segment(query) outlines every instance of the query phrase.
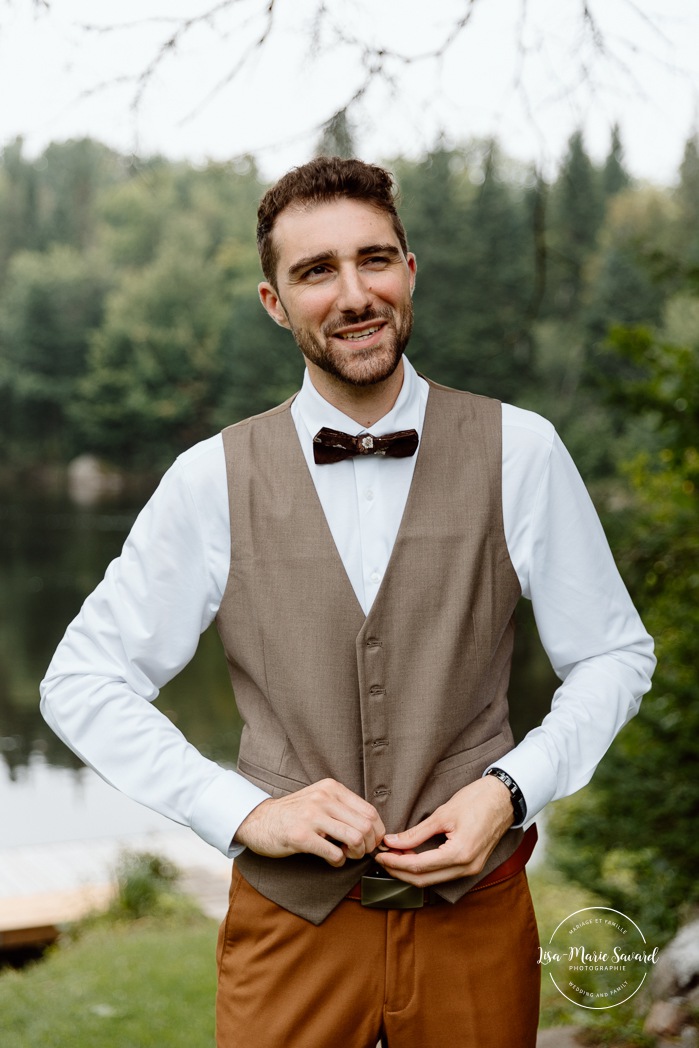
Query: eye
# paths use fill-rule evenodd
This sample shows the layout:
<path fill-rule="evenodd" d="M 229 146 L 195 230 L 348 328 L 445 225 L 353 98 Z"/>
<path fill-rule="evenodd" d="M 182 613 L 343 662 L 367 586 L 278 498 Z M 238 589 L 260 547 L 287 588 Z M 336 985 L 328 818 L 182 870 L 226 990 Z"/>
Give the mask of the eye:
<path fill-rule="evenodd" d="M 382 268 L 390 264 L 390 259 L 384 255 L 369 256 L 364 262 L 364 265 L 373 268 Z"/>
<path fill-rule="evenodd" d="M 316 281 L 325 277 L 330 272 L 329 267 L 325 264 L 317 264 L 304 272 L 303 279 L 307 281 Z"/>

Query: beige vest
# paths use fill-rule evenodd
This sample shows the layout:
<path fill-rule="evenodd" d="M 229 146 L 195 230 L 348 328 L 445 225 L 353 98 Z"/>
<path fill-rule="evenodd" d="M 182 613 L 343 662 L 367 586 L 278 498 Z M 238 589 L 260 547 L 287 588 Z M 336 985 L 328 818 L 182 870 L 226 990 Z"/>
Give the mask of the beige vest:
<path fill-rule="evenodd" d="M 230 574 L 217 619 L 243 726 L 238 771 L 276 798 L 326 777 L 335 778 L 376 806 L 389 833 L 400 831 L 423 819 L 513 746 L 506 700 L 514 632 L 513 612 L 521 591 L 505 542 L 501 493 L 501 404 L 430 383 L 425 423 L 409 497 L 386 574 L 369 615 L 365 617 L 340 560 L 308 470 L 287 403 L 226 429 L 223 435 L 228 477 L 232 544 Z M 245 878 L 266 897 L 316 924 L 323 920 L 365 871 L 370 860 L 350 861 L 338 871 L 312 855 L 270 860 L 247 850 L 236 861 Z M 522 832 L 512 830 L 500 841 L 481 874 L 439 885 L 438 892 L 452 903 L 514 851 Z"/>

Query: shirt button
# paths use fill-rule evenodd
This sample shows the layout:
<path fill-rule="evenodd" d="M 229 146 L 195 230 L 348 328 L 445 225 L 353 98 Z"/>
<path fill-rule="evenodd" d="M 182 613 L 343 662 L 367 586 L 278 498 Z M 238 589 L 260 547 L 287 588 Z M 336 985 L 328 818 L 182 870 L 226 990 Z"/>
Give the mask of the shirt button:
<path fill-rule="evenodd" d="M 367 501 L 372 501 L 374 497 L 374 493 L 372 489 L 369 488 L 365 490 L 365 497 Z"/>
<path fill-rule="evenodd" d="M 375 584 L 380 582 L 381 578 L 380 574 L 376 571 L 372 573 L 370 577 L 370 581 Z"/>

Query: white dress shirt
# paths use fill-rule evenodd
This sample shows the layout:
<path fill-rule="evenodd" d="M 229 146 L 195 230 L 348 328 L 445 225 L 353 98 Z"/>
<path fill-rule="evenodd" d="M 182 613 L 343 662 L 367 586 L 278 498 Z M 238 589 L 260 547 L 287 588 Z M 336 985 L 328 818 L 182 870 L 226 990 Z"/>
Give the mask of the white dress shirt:
<path fill-rule="evenodd" d="M 161 689 L 194 655 L 200 635 L 215 618 L 226 585 L 230 559 L 230 527 L 225 458 L 220 433 L 179 456 L 137 519 L 123 549 L 67 631 L 41 684 L 42 712 L 55 732 L 107 781 L 140 802 L 191 828 L 228 856 L 238 852 L 230 843 L 243 818 L 268 795 L 238 774 L 202 756 L 152 703 Z M 532 601 L 540 638 L 561 682 L 545 721 L 497 763 L 521 786 L 530 821 L 548 801 L 568 795 L 585 785 L 619 729 L 635 714 L 654 667 L 653 646 L 622 583 L 597 516 L 580 476 L 550 423 L 532 413 L 503 404 L 503 512 L 507 547 L 525 597 Z M 362 608 L 368 613 L 383 578 L 402 517 L 416 460 L 367 456 L 316 467 L 311 438 L 323 425 L 355 435 L 364 429 L 327 402 L 316 391 L 307 375 L 291 410 L 301 445 L 340 557 Z M 370 429 L 375 436 L 412 427 L 421 435 L 429 387 L 405 359 L 405 380 L 393 409 Z"/>

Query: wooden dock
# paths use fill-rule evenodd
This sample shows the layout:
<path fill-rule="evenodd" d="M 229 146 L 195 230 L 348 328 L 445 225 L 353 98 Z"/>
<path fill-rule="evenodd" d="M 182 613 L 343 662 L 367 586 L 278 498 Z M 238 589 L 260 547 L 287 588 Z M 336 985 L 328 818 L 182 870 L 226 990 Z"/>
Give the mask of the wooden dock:
<path fill-rule="evenodd" d="M 189 831 L 179 828 L 172 832 L 143 834 L 0 849 L 0 951 L 50 944 L 58 937 L 62 926 L 107 907 L 115 891 L 114 873 L 121 853 L 126 851 L 155 853 L 173 862 L 182 872 L 181 889 L 196 898 L 204 913 L 219 921 L 225 915 L 232 863 Z"/>

